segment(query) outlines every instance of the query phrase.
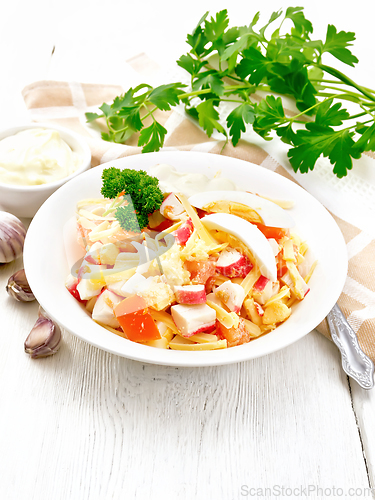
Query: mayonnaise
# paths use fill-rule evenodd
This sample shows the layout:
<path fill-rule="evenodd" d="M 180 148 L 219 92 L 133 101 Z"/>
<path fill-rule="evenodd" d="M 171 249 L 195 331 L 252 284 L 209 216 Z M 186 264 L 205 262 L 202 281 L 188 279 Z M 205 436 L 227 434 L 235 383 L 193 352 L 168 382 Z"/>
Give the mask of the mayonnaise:
<path fill-rule="evenodd" d="M 0 141 L 0 182 L 9 184 L 26 185 L 37 185 L 54 182 L 70 175 L 79 168 L 83 161 L 81 156 L 71 150 L 67 143 L 62 139 L 58 131 L 50 129 L 34 128 L 19 132 L 12 136 L 7 137 Z"/>
<path fill-rule="evenodd" d="M 159 180 L 160 189 L 165 193 L 174 192 L 180 192 L 189 197 L 195 194 L 207 191 L 216 191 L 239 190 L 234 182 L 229 179 L 218 175 L 212 178 L 210 178 L 204 174 L 194 173 L 189 173 L 189 174 L 176 171 L 174 167 L 166 164 L 159 164 L 150 168 L 149 171 L 150 175 L 157 177 Z"/>

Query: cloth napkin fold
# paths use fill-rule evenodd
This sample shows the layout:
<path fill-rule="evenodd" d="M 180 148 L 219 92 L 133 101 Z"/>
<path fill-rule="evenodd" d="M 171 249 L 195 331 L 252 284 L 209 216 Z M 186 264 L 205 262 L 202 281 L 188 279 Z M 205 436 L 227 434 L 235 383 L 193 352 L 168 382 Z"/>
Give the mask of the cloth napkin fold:
<path fill-rule="evenodd" d="M 332 168 L 326 160 L 320 160 L 314 171 L 307 174 L 295 174 L 288 163 L 284 146 L 278 140 L 267 142 L 251 132 L 235 147 L 228 143 L 222 151 L 223 141 L 214 137 L 210 138 L 180 109 L 160 113 L 156 117 L 168 131 L 163 150 L 199 151 L 239 158 L 267 168 L 301 185 L 327 207 L 342 232 L 347 246 L 349 262 L 348 276 L 338 303 L 358 337 L 361 348 L 375 363 L 375 156 L 365 155 L 358 161 L 346 179 L 337 179 L 332 173 Z M 32 121 L 55 123 L 68 128 L 86 137 L 92 152 L 92 166 L 130 155 L 141 153 L 141 148 L 137 147 L 135 139 L 126 145 L 114 144 L 101 140 L 99 131 L 86 123 L 85 112 L 94 111 L 104 102 L 111 103 L 115 97 L 127 90 L 131 86 L 112 85 L 54 81 L 39 81 L 24 87 L 23 96 Z M 157 74 L 159 69 L 144 53 L 127 62 L 144 81 L 150 83 L 151 69 Z M 182 74 L 166 76 L 163 72 L 164 83 L 183 80 Z M 325 319 L 316 329 L 330 339 L 327 323 Z"/>

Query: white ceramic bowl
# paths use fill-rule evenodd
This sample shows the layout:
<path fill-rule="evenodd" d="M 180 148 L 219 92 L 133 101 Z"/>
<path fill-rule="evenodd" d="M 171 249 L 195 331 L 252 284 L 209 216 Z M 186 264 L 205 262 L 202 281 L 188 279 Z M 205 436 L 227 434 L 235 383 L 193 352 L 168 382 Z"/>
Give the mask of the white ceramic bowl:
<path fill-rule="evenodd" d="M 325 317 L 337 301 L 343 287 L 347 272 L 347 254 L 344 239 L 333 218 L 319 202 L 298 185 L 277 174 L 259 166 L 241 160 L 206 153 L 174 151 L 136 155 L 124 158 L 96 167 L 65 184 L 45 202 L 32 221 L 26 237 L 24 252 L 24 264 L 29 283 L 38 301 L 50 316 L 64 328 L 81 339 L 101 349 L 126 357 L 144 362 L 176 366 L 201 366 L 220 365 L 242 361 L 265 355 L 285 347 L 301 338 L 315 328 Z M 290 212 L 295 221 L 301 235 L 307 240 L 314 255 L 318 260 L 318 264 L 309 283 L 311 290 L 303 301 L 294 307 L 291 317 L 274 331 L 247 344 L 216 351 L 188 352 L 154 348 L 129 341 L 111 333 L 94 322 L 85 310 L 64 287 L 66 277 L 70 271 L 65 246 L 70 253 L 76 243 L 75 224 L 75 208 L 78 200 L 100 196 L 102 169 L 112 166 L 120 168 L 146 169 L 158 163 L 168 163 L 183 172 L 205 173 L 212 178 L 218 170 L 225 177 L 232 179 L 239 187 L 274 198 L 294 200 L 295 205 Z"/>
<path fill-rule="evenodd" d="M 42 204 L 46 201 L 48 197 L 69 180 L 85 171 L 91 167 L 91 154 L 90 149 L 84 138 L 65 128 L 51 124 L 41 123 L 33 123 L 14 127 L 0 131 L 0 140 L 24 130 L 36 128 L 41 128 L 57 130 L 60 134 L 61 138 L 69 145 L 71 149 L 82 157 L 82 165 L 71 175 L 57 181 L 45 184 L 32 186 L 26 186 L 14 185 L 0 182 L 0 209 L 9 212 L 18 217 L 33 217 Z"/>

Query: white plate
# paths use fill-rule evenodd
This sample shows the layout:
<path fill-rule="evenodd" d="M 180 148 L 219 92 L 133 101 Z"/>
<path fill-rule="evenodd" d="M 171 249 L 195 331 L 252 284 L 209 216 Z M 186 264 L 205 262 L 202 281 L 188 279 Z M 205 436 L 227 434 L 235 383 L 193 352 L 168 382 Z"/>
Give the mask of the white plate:
<path fill-rule="evenodd" d="M 234 363 L 262 356 L 286 347 L 306 335 L 322 321 L 336 302 L 342 290 L 347 272 L 347 258 L 346 247 L 342 234 L 332 217 L 320 203 L 303 189 L 289 180 L 262 167 L 237 159 L 207 153 L 171 151 L 136 155 L 124 158 L 93 168 L 65 184 L 44 203 L 32 221 L 27 234 L 24 251 L 24 263 L 28 281 L 38 301 L 48 314 L 65 329 L 85 341 L 99 348 L 121 356 L 144 362 L 175 366 L 207 366 Z M 218 351 L 189 352 L 159 349 L 135 343 L 119 337 L 96 324 L 65 288 L 64 283 L 69 271 L 63 240 L 64 225 L 74 216 L 76 203 L 81 199 L 100 196 L 102 170 L 110 166 L 145 170 L 158 163 L 172 164 L 179 171 L 204 173 L 212 178 L 218 171 L 244 189 L 274 198 L 294 200 L 296 204 L 290 212 L 296 222 L 298 230 L 308 242 L 319 262 L 309 284 L 311 290 L 304 300 L 294 308 L 291 317 L 274 331 L 247 344 Z"/>

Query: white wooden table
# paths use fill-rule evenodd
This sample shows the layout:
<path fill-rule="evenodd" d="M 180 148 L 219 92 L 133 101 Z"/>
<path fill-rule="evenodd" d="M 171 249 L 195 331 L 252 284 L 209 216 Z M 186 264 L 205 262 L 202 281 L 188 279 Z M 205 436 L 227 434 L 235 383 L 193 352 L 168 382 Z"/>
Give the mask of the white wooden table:
<path fill-rule="evenodd" d="M 37 304 L 18 304 L 4 292 L 8 277 L 22 266 L 22 260 L 0 267 L 0 500 L 168 499 L 313 498 L 372 498 L 370 488 L 375 487 L 375 392 L 366 392 L 344 375 L 336 347 L 315 331 L 292 346 L 269 356 L 235 365 L 201 369 L 182 369 L 142 364 L 103 352 L 66 333 L 58 355 L 42 360 L 31 360 L 23 351 L 23 343 L 36 318 Z M 288 6 L 290 2 L 271 0 L 257 7 L 249 2 L 194 0 L 182 3 L 169 0 L 133 2 L 124 0 L 51 2 L 46 0 L 1 2 L 0 57 L 0 123 L 2 127 L 29 120 L 21 95 L 24 85 L 43 79 L 127 84 L 123 64 L 126 59 L 144 51 L 160 64 L 171 64 L 186 51 L 185 39 L 206 9 L 213 13 L 228 7 L 232 25 L 247 24 L 258 9 L 268 17 L 272 10 Z M 301 1 L 319 36 L 323 37 L 328 23 L 357 34 L 354 53 L 360 58 L 359 69 L 348 73 L 369 86 L 374 86 L 375 72 L 373 61 L 373 2 L 361 0 L 352 3 L 317 0 L 311 2 Z"/>

